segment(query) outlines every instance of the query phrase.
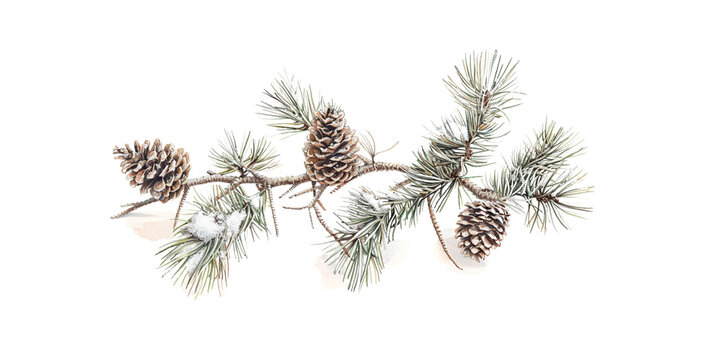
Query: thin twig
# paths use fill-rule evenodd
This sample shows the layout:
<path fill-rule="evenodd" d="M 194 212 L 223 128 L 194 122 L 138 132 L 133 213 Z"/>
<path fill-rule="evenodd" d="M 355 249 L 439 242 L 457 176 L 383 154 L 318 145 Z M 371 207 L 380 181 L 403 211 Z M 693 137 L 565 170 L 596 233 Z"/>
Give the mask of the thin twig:
<path fill-rule="evenodd" d="M 331 190 L 330 194 L 333 194 L 342 188 L 356 177 L 359 175 L 356 175 L 356 176 L 345 182 L 338 185 L 332 190 Z"/>
<path fill-rule="evenodd" d="M 443 249 L 445 253 L 450 260 L 458 269 L 463 270 L 455 261 L 452 257 L 447 249 L 446 245 L 442 236 L 442 234 L 438 223 L 429 196 L 425 199 L 427 200 L 428 208 L 431 220 L 435 231 Z"/>
<path fill-rule="evenodd" d="M 288 189 L 279 196 L 279 198 L 282 198 L 288 194 L 300 184 L 298 183 L 294 184 L 292 184 Z"/>
<path fill-rule="evenodd" d="M 402 181 L 398 183 L 397 183 L 390 188 L 390 191 L 395 191 L 412 183 L 412 180 L 408 179 L 406 179 Z"/>
<path fill-rule="evenodd" d="M 174 220 L 173 226 L 173 230 L 176 226 L 176 224 L 180 215 L 181 210 L 185 200 L 189 191 L 189 187 L 185 186 L 183 190 L 183 194 L 182 194 Z"/>
<path fill-rule="evenodd" d="M 126 209 L 120 213 L 111 217 L 111 219 L 115 219 L 123 216 L 139 208 L 144 206 L 155 202 L 159 200 L 154 198 L 150 198 L 148 199 L 134 203 L 135 204 L 131 206 Z"/>
<path fill-rule="evenodd" d="M 499 201 L 497 196 L 494 191 L 490 189 L 486 189 L 482 188 L 475 184 L 467 178 L 458 178 L 459 183 L 468 190 L 480 200 L 486 200 L 495 202 Z"/>
<path fill-rule="evenodd" d="M 315 182 L 310 183 L 312 184 L 313 196 L 317 198 L 316 199 L 316 203 L 324 210 L 322 211 L 326 211 L 325 207 L 324 206 L 319 197 L 320 196 L 318 193 L 317 197 L 316 194 L 315 190 L 316 190 L 315 186 Z M 325 187 L 324 186 L 322 190 L 324 191 Z"/>
<path fill-rule="evenodd" d="M 366 165 L 360 168 L 355 176 L 344 183 L 339 185 L 330 192 L 333 193 L 337 191 L 341 188 L 348 184 L 349 182 L 354 180 L 361 176 L 372 172 L 381 171 L 397 171 L 405 173 L 408 169 L 406 165 L 391 163 L 374 163 L 369 165 Z"/>
<path fill-rule="evenodd" d="M 276 237 L 279 237 L 279 230 L 276 212 L 274 205 L 274 202 L 272 196 L 271 188 L 272 188 L 269 184 L 269 179 L 263 175 L 256 173 L 255 171 L 249 170 L 252 175 L 263 182 L 257 185 L 259 191 L 264 190 L 267 192 L 267 197 L 270 208 L 273 221 L 274 229 L 275 229 Z M 262 189 L 259 189 L 261 185 Z"/>
<path fill-rule="evenodd" d="M 321 225 L 338 243 L 341 247 L 346 256 L 350 257 L 349 253 L 345 247 L 340 240 L 337 234 L 334 233 L 327 224 L 321 214 L 317 206 L 313 206 L 318 221 Z"/>
<path fill-rule="evenodd" d="M 220 200 L 223 197 L 227 195 L 241 184 L 238 182 L 233 182 L 227 187 L 223 190 L 219 192 L 218 191 L 218 195 L 216 195 L 216 200 Z"/>
<path fill-rule="evenodd" d="M 317 192 L 312 200 L 308 205 L 300 207 L 292 207 L 284 206 L 285 209 L 296 210 L 301 210 L 305 209 L 310 208 L 315 205 L 315 204 L 319 199 L 322 194 L 327 187 L 327 185 L 322 185 L 316 188 Z"/>
<path fill-rule="evenodd" d="M 289 198 L 293 198 L 313 191 L 313 188 L 309 188 L 293 194 L 288 197 Z"/>
<path fill-rule="evenodd" d="M 265 184 L 265 189 L 267 192 L 267 198 L 268 198 L 272 216 L 274 226 L 276 235 L 276 237 L 279 237 L 279 229 L 277 217 L 272 196 L 271 187 L 266 185 Z"/>

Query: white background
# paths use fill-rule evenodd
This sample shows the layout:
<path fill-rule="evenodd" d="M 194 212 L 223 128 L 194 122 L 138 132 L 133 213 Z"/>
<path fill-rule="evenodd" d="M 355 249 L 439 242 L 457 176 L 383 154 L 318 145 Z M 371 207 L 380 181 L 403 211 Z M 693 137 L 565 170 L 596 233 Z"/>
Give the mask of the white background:
<path fill-rule="evenodd" d="M 717 10 L 696 2 L 543 3 L 485 2 L 400 3 L 198 2 L 60 2 L 4 1 L 0 6 L 0 153 L 2 157 L 0 358 L 347 358 L 713 358 L 718 359 L 719 324 L 717 202 L 718 45 Z M 344 106 L 351 127 L 372 132 L 383 147 L 400 140 L 400 145 L 380 159 L 409 163 L 429 124 L 456 109 L 442 82 L 467 52 L 496 49 L 520 60 L 518 73 L 524 104 L 511 112 L 510 134 L 499 147 L 499 162 L 548 117 L 581 133 L 589 150 L 579 159 L 596 191 L 586 199 L 594 208 L 587 221 L 573 221 L 571 231 L 531 233 L 523 226 L 523 214 L 513 214 L 509 236 L 485 264 L 458 271 L 445 258 L 426 217 L 415 228 L 400 230 L 380 284 L 351 294 L 320 260 L 325 233 L 309 226 L 306 213 L 279 210 L 281 237 L 251 243 L 248 259 L 232 265 L 228 289 L 222 297 L 215 292 L 194 300 L 161 276 L 154 253 L 165 240 L 176 202 L 144 208 L 134 217 L 110 221 L 120 204 L 141 199 L 136 189 L 129 188 L 111 152 L 113 145 L 158 137 L 190 151 L 195 177 L 211 167 L 206 154 L 226 130 L 274 134 L 256 114 L 262 90 L 285 69 Z M 274 136 L 283 163 L 272 175 L 302 173 L 302 135 L 286 139 Z M 356 183 L 381 188 L 398 177 L 379 173 Z M 451 232 L 458 209 L 451 203 L 440 216 L 444 230 Z M 326 197 L 326 205 L 337 206 L 345 192 Z M 309 200 L 305 197 L 280 203 L 297 205 Z"/>

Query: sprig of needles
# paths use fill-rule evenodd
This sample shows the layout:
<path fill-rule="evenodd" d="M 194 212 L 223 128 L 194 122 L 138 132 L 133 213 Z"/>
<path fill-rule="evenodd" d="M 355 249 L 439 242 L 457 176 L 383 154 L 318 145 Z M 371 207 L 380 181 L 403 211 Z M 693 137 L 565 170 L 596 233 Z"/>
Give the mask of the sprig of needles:
<path fill-rule="evenodd" d="M 183 287 L 190 294 L 194 294 L 196 297 L 217 287 L 219 291 L 226 285 L 231 254 L 237 259 L 246 257 L 246 244 L 248 239 L 254 239 L 262 233 L 268 233 L 264 215 L 266 199 L 262 192 L 248 197 L 240 187 L 224 197 L 218 198 L 219 188 L 214 188 L 214 194 L 208 198 L 196 193 L 192 215 L 182 221 L 175 230 L 176 239 L 162 247 L 157 254 L 162 256 L 160 267 L 164 270 L 164 276 L 168 275 Z M 201 239 L 188 230 L 192 217 L 201 214 L 216 218 L 220 217 L 225 218 L 234 214 L 242 217 L 242 221 L 233 224 L 232 229 L 229 224 L 217 235 L 208 239 Z"/>
<path fill-rule="evenodd" d="M 238 142 L 232 132 L 225 131 L 226 138 L 224 142 L 218 142 L 219 149 L 210 149 L 210 158 L 215 161 L 215 166 L 220 170 L 219 174 L 228 174 L 237 171 L 243 176 L 250 172 L 258 172 L 274 168 L 278 165 L 278 155 L 266 137 L 257 138 L 253 138 L 249 131 L 243 138 L 242 145 L 238 147 Z"/>
<path fill-rule="evenodd" d="M 559 126 L 554 121 L 546 121 L 542 128 L 535 135 L 535 139 L 527 141 L 521 148 L 515 151 L 506 167 L 489 178 L 487 185 L 495 191 L 501 199 L 516 206 L 514 197 L 522 197 L 527 204 L 527 223 L 531 230 L 537 227 L 542 231 L 546 231 L 549 224 L 555 227 L 556 223 L 567 229 L 565 215 L 580 217 L 581 213 L 591 211 L 590 207 L 572 204 L 567 201 L 592 190 L 592 186 L 578 186 L 585 177 L 585 173 L 575 167 L 571 167 L 569 161 L 583 152 L 584 148 L 574 132 Z"/>
<path fill-rule="evenodd" d="M 284 134 L 290 134 L 301 133 L 307 130 L 310 126 L 317 110 L 323 107 L 324 101 L 322 97 L 316 98 L 310 86 L 305 87 L 291 76 L 285 74 L 277 79 L 272 85 L 270 89 L 264 91 L 265 99 L 261 101 L 260 106 L 261 110 L 259 114 L 271 121 L 270 126 L 275 128 Z"/>

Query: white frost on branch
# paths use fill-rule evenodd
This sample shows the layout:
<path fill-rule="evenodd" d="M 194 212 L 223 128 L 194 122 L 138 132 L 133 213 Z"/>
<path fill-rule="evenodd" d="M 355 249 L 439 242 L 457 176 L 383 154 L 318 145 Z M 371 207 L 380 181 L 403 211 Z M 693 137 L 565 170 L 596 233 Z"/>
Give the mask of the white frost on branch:
<path fill-rule="evenodd" d="M 221 218 L 220 220 L 215 214 L 204 214 L 198 211 L 191 219 L 185 230 L 192 236 L 205 242 L 212 240 L 222 233 L 224 229 L 224 225 Z"/>
<path fill-rule="evenodd" d="M 379 200 L 374 193 L 373 193 L 369 191 L 361 191 L 360 193 L 365 200 L 373 209 L 373 210 L 378 212 L 382 211 L 382 207 Z"/>
<path fill-rule="evenodd" d="M 186 263 L 186 270 L 188 274 L 192 274 L 195 271 L 199 264 L 203 256 L 204 251 L 198 251 L 198 252 L 191 256 Z"/>
<path fill-rule="evenodd" d="M 241 230 L 241 227 L 246 218 L 246 214 L 247 213 L 243 212 L 236 211 L 226 216 L 225 222 L 228 234 L 231 234 L 231 236 L 235 236 L 239 234 Z"/>
<path fill-rule="evenodd" d="M 245 212 L 236 211 L 230 214 L 216 213 L 203 214 L 201 211 L 193 215 L 186 227 L 185 232 L 190 236 L 201 241 L 206 244 L 199 245 L 200 247 L 215 246 L 207 243 L 216 241 L 229 242 L 241 234 L 242 227 L 247 215 Z M 200 250 L 190 257 L 185 264 L 187 273 L 191 274 L 195 272 L 199 266 L 205 252 L 205 250 Z M 221 259 L 227 256 L 225 249 L 220 249 L 218 255 Z"/>

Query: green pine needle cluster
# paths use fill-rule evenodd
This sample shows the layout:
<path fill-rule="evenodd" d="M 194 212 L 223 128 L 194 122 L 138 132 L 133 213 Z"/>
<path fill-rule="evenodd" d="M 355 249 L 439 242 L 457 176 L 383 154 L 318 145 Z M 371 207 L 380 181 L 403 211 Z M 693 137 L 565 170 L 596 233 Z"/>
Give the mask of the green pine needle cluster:
<path fill-rule="evenodd" d="M 284 134 L 291 134 L 302 133 L 308 129 L 312 123 L 315 114 L 317 110 L 323 107 L 324 101 L 322 97 L 316 98 L 310 86 L 305 87 L 298 81 L 288 75 L 284 75 L 278 79 L 272 84 L 270 89 L 264 91 L 265 99 L 261 101 L 260 106 L 261 110 L 259 114 L 271 121 L 270 126 L 274 127 Z"/>
<path fill-rule="evenodd" d="M 384 267 L 382 252 L 389 242 L 393 240 L 395 231 L 402 223 L 407 213 L 406 202 L 394 202 L 386 196 L 380 196 L 367 191 L 351 191 L 342 211 L 338 214 L 339 226 L 335 232 L 339 239 L 327 243 L 326 252 L 327 262 L 334 268 L 334 272 L 342 275 L 347 284 L 349 289 L 354 291 L 377 281 Z"/>
<path fill-rule="evenodd" d="M 519 62 L 511 60 L 503 61 L 502 57 L 495 51 L 491 56 L 487 52 L 480 54 L 473 53 L 466 56 L 460 67 L 455 67 L 456 77 L 448 77 L 445 81 L 446 86 L 457 103 L 464 109 L 469 112 L 483 115 L 483 121 L 504 115 L 505 111 L 520 104 L 518 99 L 513 96 L 520 93 L 516 92 L 517 82 L 515 70 Z"/>
<path fill-rule="evenodd" d="M 160 266 L 164 271 L 164 276 L 170 275 L 176 284 L 180 284 L 189 294 L 194 294 L 196 297 L 217 287 L 220 292 L 226 284 L 231 256 L 238 260 L 247 256 L 246 249 L 247 239 L 254 239 L 267 232 L 267 226 L 264 214 L 267 200 L 265 191 L 249 196 L 240 187 L 218 199 L 219 189 L 215 188 L 213 194 L 207 198 L 197 193 L 194 202 L 194 210 L 188 218 L 181 222 L 175 230 L 175 240 L 162 247 L 158 253 L 162 258 Z M 239 223 L 234 223 L 232 229 L 228 223 L 220 234 L 210 239 L 200 239 L 188 230 L 191 219 L 198 214 L 226 218 L 234 214 L 243 220 Z"/>
<path fill-rule="evenodd" d="M 578 186 L 585 176 L 584 171 L 570 165 L 570 160 L 583 152 L 584 148 L 574 132 L 559 126 L 553 121 L 546 122 L 533 140 L 527 142 L 513 154 L 511 160 L 503 170 L 489 178 L 488 186 L 494 190 L 500 199 L 515 204 L 515 197 L 521 197 L 527 204 L 526 221 L 531 230 L 535 228 L 545 231 L 549 224 L 556 228 L 556 223 L 567 229 L 566 215 L 578 217 L 584 212 L 589 212 L 591 208 L 570 203 L 573 198 L 591 191 L 591 186 Z"/>
<path fill-rule="evenodd" d="M 216 167 L 220 170 L 219 174 L 227 174 L 237 172 L 243 176 L 252 171 L 257 172 L 274 168 L 278 165 L 277 158 L 279 156 L 268 140 L 264 137 L 256 139 L 251 137 L 249 132 L 245 135 L 241 146 L 240 147 L 233 133 L 226 131 L 225 133 L 226 137 L 225 142 L 219 142 L 219 149 L 211 149 L 210 153 L 210 157 L 214 162 Z"/>

